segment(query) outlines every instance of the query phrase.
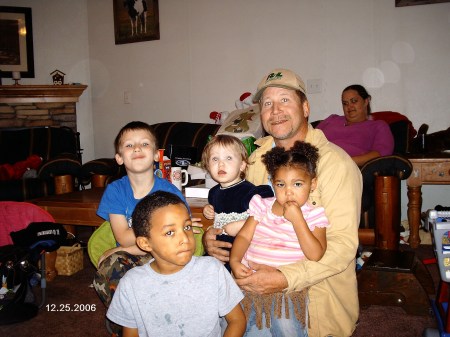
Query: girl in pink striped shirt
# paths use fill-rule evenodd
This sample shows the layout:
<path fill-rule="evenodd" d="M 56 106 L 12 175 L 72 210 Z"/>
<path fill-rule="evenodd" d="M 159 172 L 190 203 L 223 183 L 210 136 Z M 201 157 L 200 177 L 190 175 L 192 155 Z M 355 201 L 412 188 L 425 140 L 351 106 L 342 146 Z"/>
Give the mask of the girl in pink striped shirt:
<path fill-rule="evenodd" d="M 251 200 L 249 206 L 249 217 L 236 237 L 231 251 L 230 264 L 235 278 L 241 278 L 249 276 L 253 272 L 250 266 L 252 262 L 276 267 L 285 264 L 289 264 L 305 258 L 314 261 L 320 261 L 326 250 L 326 229 L 329 225 L 323 207 L 315 207 L 308 202 L 309 194 L 317 187 L 316 168 L 319 155 L 317 148 L 308 143 L 297 141 L 291 149 L 287 151 L 280 147 L 275 147 L 263 156 L 263 161 L 271 178 L 271 183 L 275 193 L 275 197 L 265 198 L 255 195 Z M 249 332 L 255 323 L 261 330 L 261 317 L 254 317 L 256 312 L 260 312 L 261 308 L 254 308 L 259 303 L 270 303 L 271 313 L 262 312 L 266 317 L 266 328 L 270 328 L 272 334 L 286 336 L 290 335 L 301 336 L 307 336 L 306 320 L 307 290 L 286 294 L 272 294 L 268 295 L 246 294 L 247 304 L 243 301 L 247 317 L 252 310 L 247 328 Z M 295 316 L 290 319 L 281 317 L 281 308 L 286 300 L 288 308 L 294 308 Z M 277 301 L 277 297 L 285 296 L 285 301 Z M 276 334 L 274 329 L 282 333 Z"/>

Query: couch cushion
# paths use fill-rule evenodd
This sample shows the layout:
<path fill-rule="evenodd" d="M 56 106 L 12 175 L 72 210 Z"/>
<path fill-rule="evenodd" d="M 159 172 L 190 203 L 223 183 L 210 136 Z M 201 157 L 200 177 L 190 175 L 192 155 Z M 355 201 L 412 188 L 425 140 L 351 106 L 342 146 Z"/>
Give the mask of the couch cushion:
<path fill-rule="evenodd" d="M 53 180 L 46 181 L 42 179 L 38 178 L 31 178 L 27 179 L 23 179 L 4 181 L 0 182 L 0 201 L 23 201 L 37 198 L 45 196 L 54 194 L 55 189 Z"/>
<path fill-rule="evenodd" d="M 177 145 L 190 146 L 197 148 L 197 162 L 201 161 L 201 154 L 209 138 L 210 137 L 215 135 L 220 127 L 220 125 L 216 124 L 195 123 L 187 122 L 165 122 L 151 125 L 155 133 L 158 143 L 158 148 L 166 150 L 164 155 L 169 156 L 169 144 Z"/>
<path fill-rule="evenodd" d="M 186 170 L 188 166 L 197 162 L 197 149 L 196 147 L 181 145 L 177 145 L 169 144 L 168 148 L 169 152 L 168 151 L 168 156 L 171 160 L 172 167 L 180 167 Z"/>
<path fill-rule="evenodd" d="M 76 155 L 68 153 L 59 155 L 44 163 L 40 168 L 38 172 L 39 178 L 44 179 L 49 179 L 59 175 L 71 175 L 77 177 L 81 175 L 81 168 L 82 166 L 78 159 Z"/>
<path fill-rule="evenodd" d="M 113 180 L 123 176 L 126 172 L 123 165 L 119 166 L 114 158 L 100 158 L 98 159 L 92 160 L 82 165 L 80 177 L 82 185 L 87 185 L 91 183 L 91 179 L 93 175 L 104 175 L 108 176 L 107 182 L 112 179 Z"/>
<path fill-rule="evenodd" d="M 77 154 L 78 144 L 76 133 L 71 129 L 67 127 L 39 127 L 35 128 L 9 129 L 0 129 L 0 164 L 6 163 L 13 164 L 20 161 L 26 160 L 30 155 L 35 154 L 41 157 L 44 162 L 64 152 Z"/>

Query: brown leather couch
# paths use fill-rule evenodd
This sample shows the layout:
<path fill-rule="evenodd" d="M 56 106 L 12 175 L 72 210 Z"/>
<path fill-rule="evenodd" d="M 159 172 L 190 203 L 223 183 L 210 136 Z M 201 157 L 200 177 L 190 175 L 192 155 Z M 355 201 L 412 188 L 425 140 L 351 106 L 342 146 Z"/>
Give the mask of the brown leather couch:
<path fill-rule="evenodd" d="M 43 160 L 35 171 L 27 170 L 19 177 L 11 179 L 5 173 L 0 180 L 0 201 L 23 201 L 44 196 L 55 194 L 55 177 L 70 175 L 75 185 L 81 172 L 81 150 L 79 144 L 79 134 L 68 127 L 37 127 L 35 128 L 10 128 L 0 129 L 0 169 L 10 172 L 16 168 L 17 164 L 27 160 L 32 155 L 36 155 Z"/>
<path fill-rule="evenodd" d="M 201 161 L 201 154 L 210 137 L 214 136 L 220 127 L 220 125 L 216 124 L 185 122 L 164 122 L 151 125 L 155 133 L 159 149 L 165 149 L 165 155 L 172 159 L 173 156 L 171 152 L 177 151 L 186 153 L 192 160 L 191 164 L 196 163 Z M 107 183 L 122 176 L 126 173 L 123 167 L 118 166 L 114 158 L 103 158 L 90 161 L 82 165 L 82 184 L 85 185 L 98 181 L 102 184 Z M 98 179 L 99 175 L 105 177 Z"/>

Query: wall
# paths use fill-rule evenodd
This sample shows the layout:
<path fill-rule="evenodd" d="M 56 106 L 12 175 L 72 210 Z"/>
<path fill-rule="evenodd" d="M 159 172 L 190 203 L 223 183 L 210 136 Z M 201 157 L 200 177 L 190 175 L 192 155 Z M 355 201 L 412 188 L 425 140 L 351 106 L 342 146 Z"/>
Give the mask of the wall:
<path fill-rule="evenodd" d="M 288 67 L 300 73 L 305 80 L 323 79 L 322 93 L 308 95 L 312 110 L 312 119 L 321 119 L 332 113 L 341 113 L 340 92 L 350 83 L 363 83 L 372 95 L 373 111 L 388 110 L 398 111 L 408 116 L 417 128 L 423 123 L 429 123 L 431 132 L 449 127 L 450 80 L 450 3 L 395 8 L 393 0 L 340 0 L 338 4 L 331 0 L 249 0 L 245 1 L 233 0 L 159 0 L 161 40 L 115 46 L 112 1 L 26 0 L 0 0 L 0 5 L 32 6 L 35 29 L 35 58 L 38 75 L 35 82 L 48 81 L 48 74 L 56 68 L 70 75 L 70 81 L 89 84 L 80 101 L 84 111 L 77 119 L 85 149 L 95 144 L 95 157 L 112 157 L 113 151 L 112 142 L 120 127 L 130 120 L 142 120 L 152 123 L 178 120 L 208 122 L 210 111 L 232 110 L 236 99 L 245 91 L 254 91 L 257 83 L 268 70 L 277 67 Z M 449 187 L 426 187 L 424 191 L 424 210 L 439 203 L 448 203 Z M 402 218 L 406 217 L 406 188 L 402 185 Z M 131 92 L 131 104 L 123 104 L 124 91 Z"/>
<path fill-rule="evenodd" d="M 44 0 L 40 1 L 24 0 L 0 0 L 0 6 L 32 7 L 33 38 L 34 50 L 35 78 L 20 80 L 21 84 L 52 84 L 50 73 L 57 69 L 65 73 L 65 83 L 78 83 L 87 84 L 88 88 L 84 91 L 76 105 L 77 117 L 77 128 L 80 133 L 80 141 L 83 152 L 83 162 L 95 159 L 94 138 L 94 129 L 92 119 L 91 86 L 89 63 L 87 0 L 72 1 L 66 0 Z M 4 78 L 2 84 L 13 84 L 13 80 Z"/>
<path fill-rule="evenodd" d="M 323 79 L 322 93 L 308 95 L 312 110 L 311 119 L 321 119 L 332 113 L 341 113 L 340 95 L 343 88 L 352 83 L 363 83 L 371 92 L 373 111 L 391 110 L 401 112 L 409 117 L 417 128 L 423 123 L 430 124 L 430 132 L 449 127 L 450 85 L 450 3 L 395 8 L 395 0 L 340 0 L 338 4 L 331 0 L 304 1 L 292 0 L 273 1 L 269 0 L 191 0 L 187 1 L 159 0 L 161 40 L 114 46 L 114 26 L 111 16 L 97 13 L 112 13 L 112 1 L 88 1 L 89 25 L 89 40 L 91 63 L 96 154 L 100 156 L 112 156 L 112 140 L 122 125 L 133 118 L 151 123 L 178 120 L 208 122 L 210 111 L 232 110 L 236 99 L 244 92 L 253 91 L 261 78 L 267 71 L 276 67 L 288 67 L 300 73 L 304 79 Z M 440 203 L 447 204 L 450 187 L 423 187 L 423 209 L 431 208 Z M 406 218 L 406 185 L 402 181 L 402 218 Z M 132 104 L 123 104 L 123 91 L 131 92 Z"/>
<path fill-rule="evenodd" d="M 278 66 L 292 68 L 303 76 L 304 80 L 323 79 L 323 92 L 309 95 L 312 111 L 312 119 L 320 119 L 332 113 L 341 113 L 340 94 L 344 87 L 352 83 L 365 84 L 372 95 L 373 111 L 391 110 L 405 113 L 417 127 L 426 122 L 430 124 L 430 131 L 437 131 L 449 125 L 450 81 L 450 3 L 395 8 L 395 0 L 339 0 L 339 6 L 332 0 L 305 1 L 291 0 L 272 1 L 266 0 L 229 1 L 209 0 L 191 0 L 187 1 L 159 0 L 161 40 L 114 46 L 114 24 L 111 16 L 97 13 L 112 13 L 112 1 L 88 1 L 89 31 L 96 155 L 112 155 L 112 142 L 115 132 L 130 118 L 144 120 L 151 123 L 172 120 L 201 121 L 208 123 L 210 111 L 232 110 L 236 99 L 245 91 L 253 91 L 261 77 L 270 69 Z M 124 90 L 131 92 L 132 104 L 123 104 Z"/>

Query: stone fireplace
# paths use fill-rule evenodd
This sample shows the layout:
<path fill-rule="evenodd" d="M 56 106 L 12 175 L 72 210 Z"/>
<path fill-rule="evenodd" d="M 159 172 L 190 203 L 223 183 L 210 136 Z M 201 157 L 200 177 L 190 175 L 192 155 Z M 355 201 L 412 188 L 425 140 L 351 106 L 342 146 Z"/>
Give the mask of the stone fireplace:
<path fill-rule="evenodd" d="M 14 128 L 31 127 L 54 126 L 65 126 L 77 131 L 76 118 L 76 103 L 83 92 L 87 87 L 87 85 L 2 85 L 0 88 L 0 128 Z"/>

